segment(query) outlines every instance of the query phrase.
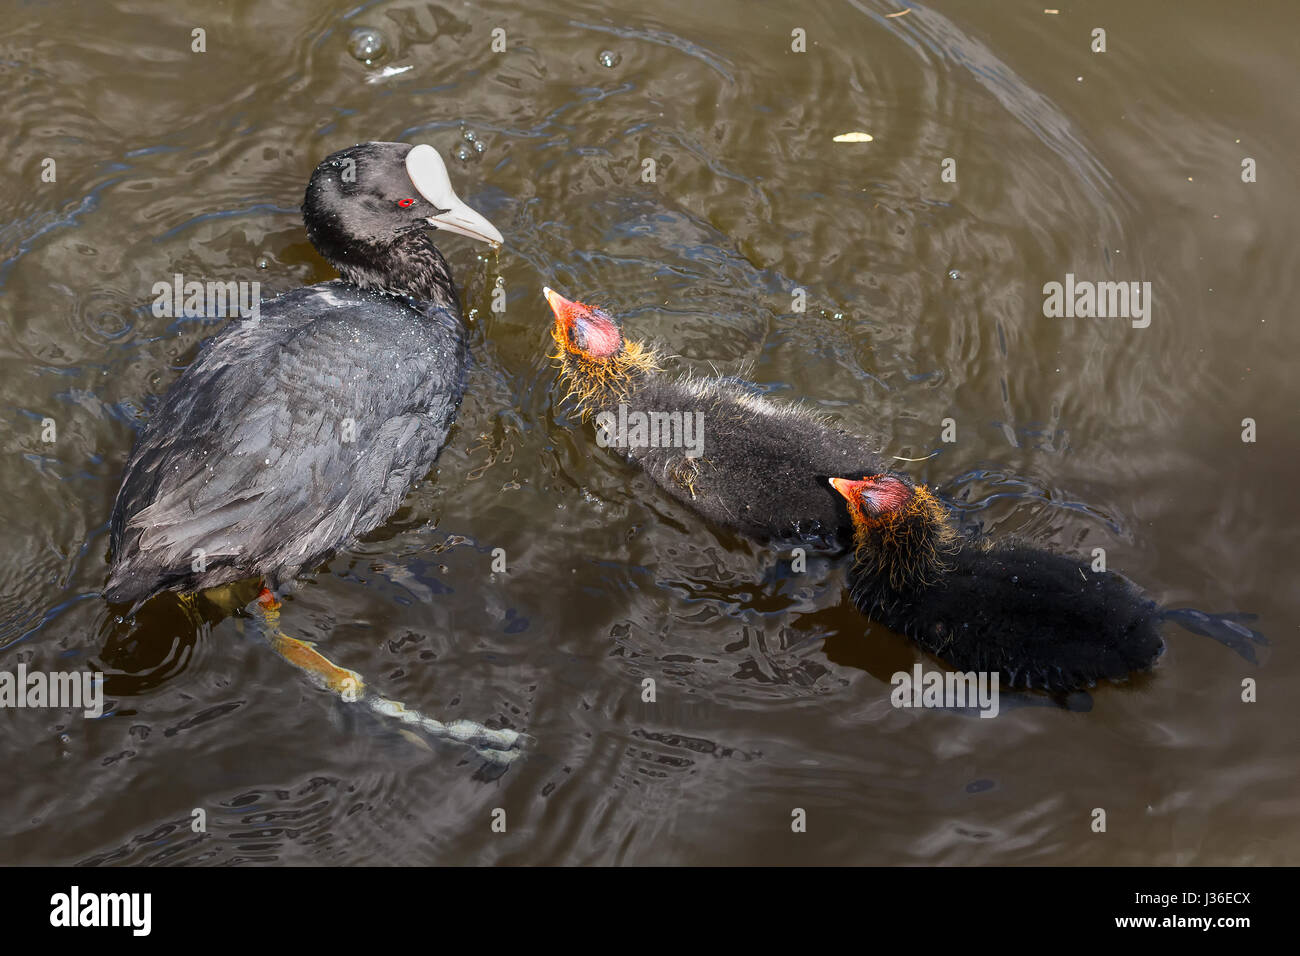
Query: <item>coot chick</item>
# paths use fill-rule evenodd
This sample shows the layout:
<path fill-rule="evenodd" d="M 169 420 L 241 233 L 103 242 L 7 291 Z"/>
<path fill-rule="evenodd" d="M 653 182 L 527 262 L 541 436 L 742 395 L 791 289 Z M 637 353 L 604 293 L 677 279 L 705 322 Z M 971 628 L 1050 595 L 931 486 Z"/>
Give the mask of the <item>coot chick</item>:
<path fill-rule="evenodd" d="M 853 527 L 846 508 L 825 482 L 832 475 L 884 471 L 883 459 L 867 449 L 869 441 L 830 424 L 801 406 L 772 403 L 756 394 L 754 386 L 736 380 L 675 375 L 662 372 L 656 352 L 639 342 L 624 340 L 617 322 L 603 310 L 569 300 L 548 288 L 543 292 L 554 314 L 553 331 L 561 377 L 584 421 L 594 418 L 601 442 L 618 448 L 672 496 L 716 524 L 759 539 L 803 543 L 836 550 L 851 546 Z"/>
<path fill-rule="evenodd" d="M 195 591 L 258 575 L 274 590 L 379 525 L 394 512 L 413 483 L 430 471 L 444 442 L 460 400 L 466 356 L 457 291 L 448 265 L 427 232 L 434 229 L 497 244 L 502 236 L 488 221 L 457 198 L 440 155 L 429 145 L 371 142 L 333 153 L 313 171 L 302 209 L 308 238 L 343 278 L 295 290 L 260 305 L 260 317 L 231 323 L 211 340 L 169 390 L 134 445 L 112 513 L 110 535 L 113 560 L 105 595 L 111 602 L 140 604 L 161 590 Z"/>
<path fill-rule="evenodd" d="M 856 559 L 850 575 L 852 598 L 859 609 L 870 618 L 906 636 L 959 671 L 997 672 L 1002 686 L 1063 691 L 1079 690 L 1103 679 L 1117 680 L 1151 668 L 1165 648 L 1158 627 L 1161 610 L 1124 578 L 1112 572 L 1094 572 L 1089 565 L 1054 552 L 1016 542 L 995 543 L 960 533 L 946 507 L 927 489 L 894 472 L 853 480 L 834 478 L 829 483 L 846 499 L 855 529 Z"/>

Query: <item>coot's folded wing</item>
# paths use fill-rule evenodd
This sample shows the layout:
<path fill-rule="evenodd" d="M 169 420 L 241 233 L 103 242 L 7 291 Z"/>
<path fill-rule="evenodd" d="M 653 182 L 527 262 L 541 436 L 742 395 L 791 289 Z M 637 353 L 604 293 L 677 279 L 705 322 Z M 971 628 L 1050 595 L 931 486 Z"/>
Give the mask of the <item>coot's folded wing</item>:
<path fill-rule="evenodd" d="M 146 428 L 131 456 L 113 514 L 110 538 L 117 561 L 106 594 L 113 601 L 139 600 L 166 586 L 210 587 L 271 568 L 273 576 L 288 576 L 378 525 L 394 511 L 411 485 L 430 467 L 446 436 L 459 396 L 464 352 L 458 323 L 450 316 L 423 317 L 400 300 L 329 284 L 300 290 L 264 304 L 260 318 L 235 322 L 213 339 L 169 391 L 154 418 L 169 423 L 165 431 Z"/>

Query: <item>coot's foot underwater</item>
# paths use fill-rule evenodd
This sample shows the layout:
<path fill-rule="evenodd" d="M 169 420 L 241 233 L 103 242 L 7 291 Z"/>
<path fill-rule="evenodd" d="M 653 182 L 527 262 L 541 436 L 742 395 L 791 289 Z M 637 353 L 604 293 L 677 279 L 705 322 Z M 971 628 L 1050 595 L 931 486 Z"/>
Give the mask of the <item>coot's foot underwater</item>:
<path fill-rule="evenodd" d="M 302 209 L 308 238 L 342 279 L 301 288 L 261 304 L 257 318 L 232 322 L 212 339 L 167 392 L 131 451 L 110 521 L 111 570 L 104 597 L 135 608 L 162 591 L 193 592 L 256 576 L 277 590 L 390 518 L 414 483 L 432 470 L 460 402 L 467 358 L 457 291 L 449 266 L 428 233 L 437 230 L 499 245 L 503 238 L 494 226 L 457 197 L 440 154 L 429 145 L 369 142 L 336 152 L 319 164 L 311 176 Z M 278 628 L 278 602 L 269 589 L 256 608 L 272 647 L 323 685 L 439 736 L 453 736 L 489 750 L 511 751 L 523 738 L 511 731 L 441 724 L 364 689 L 358 674 L 335 666 L 306 644 L 283 635 Z"/>

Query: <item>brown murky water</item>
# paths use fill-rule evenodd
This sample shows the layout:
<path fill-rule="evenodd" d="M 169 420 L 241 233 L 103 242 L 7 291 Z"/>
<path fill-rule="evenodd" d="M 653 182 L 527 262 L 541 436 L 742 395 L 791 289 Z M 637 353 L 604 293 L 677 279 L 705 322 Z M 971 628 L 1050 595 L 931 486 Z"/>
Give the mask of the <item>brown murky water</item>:
<path fill-rule="evenodd" d="M 0 861 L 10 863 L 1298 863 L 1295 557 L 1297 286 L 1297 8 L 1293 3 L 1151 2 L 1020 2 L 624 3 L 275 3 L 15 3 L 0 26 L 5 176 L 0 187 L 0 524 L 0 669 L 104 670 L 109 714 L 94 721 L 65 710 L 0 711 Z M 367 139 L 427 142 L 451 155 L 466 130 L 485 148 L 451 164 L 462 194 L 508 236 L 495 264 L 459 238 L 443 241 L 474 318 L 469 392 L 437 469 L 382 531 L 332 561 L 285 604 L 285 627 L 417 708 L 531 732 L 537 751 L 498 776 L 456 745 L 418 746 L 318 689 L 262 646 L 242 617 L 162 599 L 124 623 L 102 601 L 109 510 L 136 428 L 216 323 L 152 316 L 150 287 L 178 272 L 203 279 L 260 281 L 266 296 L 332 275 L 306 242 L 297 209 L 310 168 L 329 151 Z M 1105 548 L 1110 561 L 1168 606 L 1251 612 L 1272 642 L 1253 665 L 1217 643 L 1168 624 L 1169 649 L 1152 677 L 1099 689 L 1073 709 L 1005 704 L 998 719 L 891 708 L 889 676 L 919 658 L 900 638 L 865 625 L 843 592 L 843 565 L 818 558 L 796 574 L 786 557 L 704 525 L 607 452 L 560 406 L 548 349 L 542 284 L 602 302 L 698 372 L 743 373 L 781 400 L 802 399 L 909 458 L 976 522 L 1073 549 Z M 1042 286 L 1066 277 L 1152 283 L 1150 326 L 1122 319 L 1044 318 Z M 381 30 L 390 52 L 369 68 L 348 55 L 348 34 L 359 25 Z M 504 314 L 488 308 L 498 273 L 507 292 Z M 790 833 L 792 808 L 808 811 L 807 833 Z M 509 573 L 490 573 L 495 547 L 507 549 Z M 1090 832 L 1094 807 L 1108 810 L 1107 833 Z M 1258 704 L 1240 701 L 1246 677 L 1258 680 Z M 207 30 L 207 53 L 190 52 L 193 28 Z M 835 134 L 861 130 L 872 143 L 833 143 Z M 207 834 L 190 832 L 193 809 L 207 811 Z M 657 681 L 658 703 L 640 702 L 645 677 Z M 1107 52 L 1090 51 L 1094 27 L 1106 29 Z M 1242 182 L 1242 159 L 1256 160 L 1258 182 Z M 493 809 L 506 810 L 507 833 L 491 832 Z"/>

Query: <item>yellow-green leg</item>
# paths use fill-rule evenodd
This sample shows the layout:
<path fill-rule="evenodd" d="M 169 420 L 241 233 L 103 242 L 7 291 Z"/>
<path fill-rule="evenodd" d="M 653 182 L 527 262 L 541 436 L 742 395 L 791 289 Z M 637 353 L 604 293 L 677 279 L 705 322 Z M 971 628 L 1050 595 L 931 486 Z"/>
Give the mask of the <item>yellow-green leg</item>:
<path fill-rule="evenodd" d="M 362 675 L 334 663 L 319 652 L 312 643 L 286 636 L 280 626 L 280 604 L 271 591 L 264 589 L 252 608 L 264 638 L 278 655 L 304 672 L 318 686 L 335 693 L 348 703 L 361 701 L 377 713 L 417 728 L 433 737 L 450 739 L 470 746 L 484 759 L 496 764 L 508 764 L 516 760 L 531 741 L 530 736 L 511 730 L 493 730 L 475 722 L 463 719 L 445 723 L 425 715 L 397 701 L 367 690 Z"/>

